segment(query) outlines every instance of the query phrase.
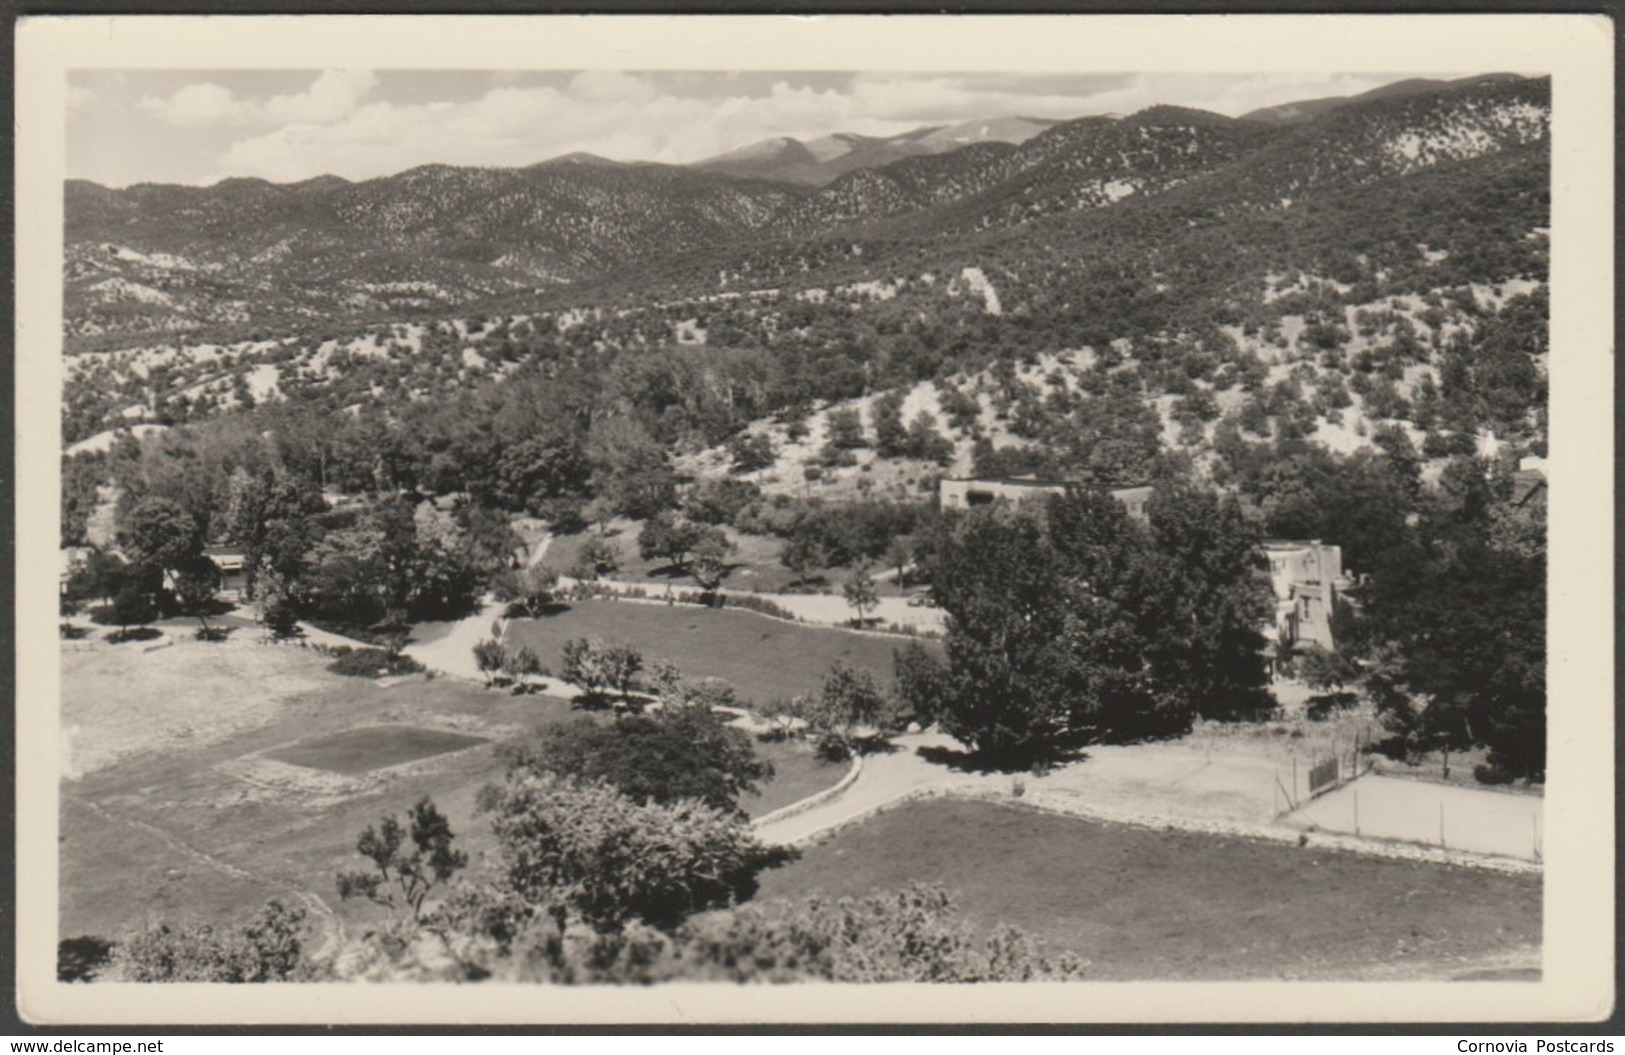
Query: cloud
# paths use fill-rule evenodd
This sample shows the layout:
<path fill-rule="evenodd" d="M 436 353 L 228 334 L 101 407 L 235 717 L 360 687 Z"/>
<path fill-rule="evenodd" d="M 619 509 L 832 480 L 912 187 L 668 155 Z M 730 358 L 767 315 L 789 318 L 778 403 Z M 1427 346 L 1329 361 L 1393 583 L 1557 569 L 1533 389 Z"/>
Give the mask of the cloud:
<path fill-rule="evenodd" d="M 1056 74 L 1032 76 L 967 74 L 713 75 L 588 71 L 548 83 L 499 83 L 471 98 L 433 100 L 432 79 L 404 85 L 398 79 L 379 92 L 374 74 L 328 71 L 302 93 L 250 104 L 195 84 L 162 102 L 165 119 L 276 125 L 235 139 L 218 157 L 219 174 L 295 180 L 331 173 L 355 180 L 387 175 L 427 163 L 498 166 L 526 165 L 579 150 L 613 158 L 685 164 L 777 135 L 810 138 L 841 131 L 880 135 L 977 118 L 1015 115 L 1064 119 L 1103 113 L 1130 113 L 1161 102 L 1194 106 L 1235 116 L 1257 107 L 1321 95 L 1351 94 L 1395 78 L 1391 75 L 1292 75 Z"/>
<path fill-rule="evenodd" d="M 324 123 L 339 120 L 351 114 L 365 97 L 377 86 L 378 76 L 370 70 L 327 70 L 320 74 L 304 93 L 274 96 L 263 107 L 265 117 L 274 121 L 294 123 Z"/>
<path fill-rule="evenodd" d="M 377 75 L 370 71 L 327 70 L 321 73 L 304 92 L 274 96 L 263 102 L 238 97 L 228 88 L 209 82 L 189 84 L 177 90 L 167 98 L 148 96 L 140 100 L 137 107 L 170 125 L 186 128 L 206 128 L 260 124 L 322 124 L 341 120 L 351 115 L 378 83 Z"/>
<path fill-rule="evenodd" d="M 243 123 L 251 118 L 252 106 L 236 99 L 230 89 L 211 83 L 196 83 L 181 88 L 168 98 L 144 97 L 137 105 L 142 110 L 173 126 L 188 128 L 205 128 L 225 124 Z"/>

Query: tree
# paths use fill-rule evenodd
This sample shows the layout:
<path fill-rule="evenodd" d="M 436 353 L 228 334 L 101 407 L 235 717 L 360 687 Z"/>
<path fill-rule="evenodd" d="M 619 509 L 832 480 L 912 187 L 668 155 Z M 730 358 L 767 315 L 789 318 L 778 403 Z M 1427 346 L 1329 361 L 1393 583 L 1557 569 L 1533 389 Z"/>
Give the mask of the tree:
<path fill-rule="evenodd" d="M 796 528 L 785 542 L 780 553 L 780 563 L 796 575 L 795 585 L 799 586 L 805 584 L 807 573 L 811 570 L 822 565 L 825 559 L 824 547 L 803 524 L 798 524 Z"/>
<path fill-rule="evenodd" d="M 560 923 L 572 912 L 598 931 L 617 931 L 636 920 L 668 932 L 696 913 L 746 900 L 756 892 L 760 872 L 788 858 L 788 851 L 763 846 L 743 818 L 717 811 L 694 799 L 639 804 L 608 785 L 581 785 L 561 777 L 517 772 L 500 787 L 489 787 L 481 793 L 481 808 L 493 816 L 492 825 L 500 845 L 504 880 L 514 893 L 533 905 L 547 906 Z"/>
<path fill-rule="evenodd" d="M 828 435 L 827 446 L 837 450 L 846 450 L 868 446 L 860 414 L 856 408 L 831 409 L 827 415 Z"/>
<path fill-rule="evenodd" d="M 1092 598 L 1081 598 L 1073 612 L 1057 562 L 1035 514 L 1028 509 L 993 508 L 973 510 L 948 532 L 938 545 L 930 572 L 935 597 L 948 616 L 947 650 L 950 668 L 938 718 L 946 732 L 988 758 L 1019 765 L 1063 749 L 1075 736 L 1075 710 L 1093 701 L 1075 699 L 1079 687 L 1068 686 L 1063 659 L 1073 654 L 1065 642 L 1069 634 L 1077 642 L 1091 635 L 1108 645 L 1124 631 L 1109 609 Z M 1122 659 L 1120 643 L 1100 657 L 1102 662 Z"/>
<path fill-rule="evenodd" d="M 187 560 L 177 570 L 175 576 L 175 593 L 183 611 L 196 617 L 200 624 L 199 638 L 206 640 L 219 640 L 219 636 L 210 627 L 207 620 L 210 608 L 214 605 L 220 581 L 220 573 L 215 564 L 205 556 L 199 554 Z"/>
<path fill-rule="evenodd" d="M 955 444 L 939 432 L 936 417 L 926 410 L 921 410 L 910 423 L 907 432 L 905 448 L 907 456 L 933 462 L 945 466 L 952 462 L 955 452 Z"/>
<path fill-rule="evenodd" d="M 848 757 L 855 747 L 857 730 L 861 725 L 874 728 L 883 726 L 889 713 L 888 701 L 870 671 L 837 662 L 826 675 L 819 694 L 807 706 L 803 715 L 823 754 L 833 758 Z"/>
<path fill-rule="evenodd" d="M 203 534 L 196 520 L 175 501 L 160 497 L 148 497 L 138 502 L 125 519 L 124 529 L 120 532 L 120 543 L 132 563 L 152 568 L 163 574 L 168 575 L 202 553 L 204 542 Z"/>
<path fill-rule="evenodd" d="M 706 536 L 701 526 L 669 513 L 662 513 L 649 520 L 642 528 L 639 538 L 639 554 L 643 560 L 664 559 L 679 568 L 686 568 L 689 554 Z"/>
<path fill-rule="evenodd" d="M 1423 533 L 1456 536 L 1448 545 L 1441 539 L 1393 556 L 1373 574 L 1367 605 L 1373 625 L 1367 632 L 1391 660 L 1382 671 L 1397 689 L 1376 697 L 1366 674 L 1367 690 L 1390 723 L 1424 746 L 1460 747 L 1479 742 L 1491 748 L 1490 770 L 1535 781 L 1544 778 L 1546 744 L 1545 631 L 1546 598 L 1544 553 L 1495 548 L 1480 531 L 1488 532 L 1486 520 L 1452 531 L 1446 524 L 1424 523 Z"/>
<path fill-rule="evenodd" d="M 843 594 L 848 605 L 855 609 L 858 614 L 854 624 L 861 626 L 866 622 L 866 613 L 878 606 L 879 599 L 875 582 L 866 564 L 856 568 L 843 586 Z"/>
<path fill-rule="evenodd" d="M 1300 647 L 1293 659 L 1294 672 L 1297 678 L 1313 689 L 1320 691 L 1338 689 L 1355 681 L 1358 676 L 1358 669 L 1339 653 L 1317 644 L 1312 643 L 1305 647 Z"/>
<path fill-rule="evenodd" d="M 503 672 L 513 680 L 518 690 L 522 691 L 529 688 L 529 679 L 540 676 L 544 673 L 545 668 L 538 654 L 528 646 L 522 646 L 515 650 L 506 651 L 502 665 Z"/>
<path fill-rule="evenodd" d="M 230 477 L 225 515 L 228 537 L 244 547 L 246 587 L 250 596 L 257 596 L 260 577 L 268 573 L 289 581 L 304 573 L 308 556 L 324 534 L 319 519 L 329 511 L 317 484 L 296 473 L 265 471 L 256 475 L 240 467 Z"/>
<path fill-rule="evenodd" d="M 948 668 L 919 642 L 913 641 L 893 651 L 896 686 L 894 693 L 900 712 L 925 725 L 936 719 L 948 694 Z"/>
<path fill-rule="evenodd" d="M 773 766 L 757 757 L 749 735 L 728 726 L 710 711 L 692 707 L 678 707 L 647 715 L 623 716 L 610 723 L 585 718 L 549 730 L 547 735 L 506 750 L 510 773 L 553 774 L 583 782 L 604 782 L 638 803 L 671 803 L 694 798 L 723 813 L 739 813 L 739 796 L 753 792 L 773 775 Z"/>
<path fill-rule="evenodd" d="M 206 924 L 160 925 L 139 932 L 115 947 L 114 957 L 126 979 L 135 982 L 192 982 L 257 983 L 294 980 L 304 966 L 301 933 L 305 913 L 301 908 L 289 908 L 273 899 L 247 924 L 225 932 Z"/>
<path fill-rule="evenodd" d="M 1207 718 L 1249 718 L 1267 713 L 1275 704 L 1268 691 L 1268 667 L 1261 628 L 1269 623 L 1275 601 L 1267 581 L 1258 528 L 1246 520 L 1234 499 L 1221 500 L 1213 491 L 1167 480 L 1158 486 L 1146 506 L 1150 539 L 1146 578 L 1142 586 L 1158 603 L 1140 607 L 1136 624 L 1146 643 L 1146 657 L 1162 692 L 1181 700 L 1181 707 Z"/>
<path fill-rule="evenodd" d="M 597 638 L 582 638 L 569 640 L 562 648 L 563 665 L 561 675 L 565 681 L 581 687 L 589 697 L 600 697 L 612 688 L 625 700 L 629 699 L 630 691 L 643 664 L 642 654 L 629 645 L 609 643 Z"/>
<path fill-rule="evenodd" d="M 948 615 L 947 675 L 923 679 L 940 699 L 935 715 L 947 731 L 990 760 L 1011 765 L 1032 763 L 1092 741 L 1168 735 L 1184 730 L 1197 713 L 1220 717 L 1249 713 L 1265 698 L 1266 673 L 1259 628 L 1269 613 L 1269 592 L 1257 566 L 1256 538 L 1235 507 L 1189 485 L 1168 482 L 1168 495 L 1149 504 L 1152 523 L 1142 528 L 1106 491 L 1079 487 L 1041 506 L 974 510 L 939 531 L 929 570 L 935 596 Z"/>
<path fill-rule="evenodd" d="M 777 457 L 777 452 L 770 436 L 764 433 L 753 434 L 741 433 L 730 442 L 728 447 L 733 471 L 741 473 L 749 473 L 769 468 L 775 464 Z"/>
<path fill-rule="evenodd" d="M 914 560 L 918 542 L 912 536 L 897 536 L 888 544 L 885 554 L 886 565 L 896 572 L 896 581 L 899 588 L 908 586 L 907 571 Z"/>
<path fill-rule="evenodd" d="M 500 640 L 493 638 L 479 640 L 473 647 L 473 655 L 477 668 L 485 678 L 487 688 L 492 684 L 495 674 L 503 670 L 506 664 L 506 650 Z"/>
<path fill-rule="evenodd" d="M 151 622 L 159 615 L 154 589 L 139 569 L 132 569 L 126 576 L 113 597 L 111 614 L 119 629 L 116 640 L 124 640 L 129 637 L 131 625 L 143 625 Z"/>
<path fill-rule="evenodd" d="M 574 572 L 577 578 L 594 579 L 613 574 L 619 569 L 621 562 L 621 551 L 617 543 L 605 537 L 595 536 L 586 540 L 580 550 Z"/>
<path fill-rule="evenodd" d="M 494 591 L 497 600 L 514 604 L 529 617 L 536 618 L 543 614 L 556 601 L 558 574 L 551 569 L 538 564 L 509 571 L 498 577 Z"/>
<path fill-rule="evenodd" d="M 712 594 L 718 589 L 730 570 L 726 559 L 734 552 L 734 546 L 718 531 L 713 535 L 709 535 L 697 544 L 691 564 L 691 572 L 696 582 L 705 593 Z"/>
<path fill-rule="evenodd" d="M 428 797 L 421 798 L 409 811 L 405 827 L 393 815 L 385 816 L 377 826 L 368 826 L 357 841 L 356 852 L 372 861 L 372 869 L 340 873 L 336 882 L 342 900 L 360 896 L 389 908 L 406 907 L 414 919 L 422 918 L 424 901 L 434 888 L 448 884 L 454 874 L 467 865 L 467 854 L 452 847 L 454 836 L 448 821 Z"/>
<path fill-rule="evenodd" d="M 903 456 L 907 451 L 907 431 L 902 421 L 903 398 L 900 393 L 890 392 L 877 397 L 871 405 L 871 418 L 875 429 L 877 453 L 883 457 L 893 458 Z"/>
<path fill-rule="evenodd" d="M 81 602 L 100 600 L 110 603 L 128 577 L 128 567 L 123 561 L 99 548 L 93 548 L 82 565 L 74 570 L 68 581 L 67 592 L 69 598 Z"/>

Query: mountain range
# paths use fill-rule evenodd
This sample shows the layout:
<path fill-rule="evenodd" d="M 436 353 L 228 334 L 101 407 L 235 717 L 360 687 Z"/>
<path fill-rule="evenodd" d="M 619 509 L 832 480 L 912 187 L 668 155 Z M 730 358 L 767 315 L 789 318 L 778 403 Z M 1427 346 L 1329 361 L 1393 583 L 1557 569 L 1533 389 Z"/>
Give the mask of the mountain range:
<path fill-rule="evenodd" d="M 737 176 L 777 180 L 819 187 L 853 170 L 880 167 L 905 158 L 937 155 L 977 143 L 996 142 L 1017 145 L 1061 122 L 1054 120 L 1016 117 L 971 120 L 944 126 L 926 126 L 883 138 L 842 132 L 803 142 L 789 137 L 777 137 L 753 143 L 696 163 L 695 168 Z"/>
<path fill-rule="evenodd" d="M 1449 172 L 1449 182 L 1495 180 L 1510 166 L 1544 167 L 1550 115 L 1549 80 L 1496 75 L 1449 83 L 1409 81 L 1343 100 L 1314 100 L 1233 117 L 1162 105 L 1130 115 L 1055 122 L 1010 118 L 917 129 L 899 136 L 767 140 L 691 166 L 614 162 L 580 153 L 513 170 L 430 165 L 360 183 L 329 176 L 290 185 L 235 178 L 203 188 L 144 184 L 117 191 L 79 180 L 66 183 L 66 329 L 69 337 L 99 345 L 160 336 L 435 314 L 486 304 L 547 306 L 616 298 L 695 296 L 731 287 L 863 281 L 909 257 L 915 272 L 1007 265 L 1015 279 L 1041 259 L 1060 266 L 1126 238 L 1138 243 L 1245 214 L 1258 230 L 1302 230 L 1326 201 L 1386 183 L 1392 201 Z"/>

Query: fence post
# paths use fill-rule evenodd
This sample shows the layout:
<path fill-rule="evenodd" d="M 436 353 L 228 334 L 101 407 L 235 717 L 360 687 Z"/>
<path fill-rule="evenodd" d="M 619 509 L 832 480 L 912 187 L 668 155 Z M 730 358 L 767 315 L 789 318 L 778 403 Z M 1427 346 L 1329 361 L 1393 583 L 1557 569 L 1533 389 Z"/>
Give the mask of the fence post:
<path fill-rule="evenodd" d="M 1441 848 L 1446 848 L 1445 831 L 1445 806 L 1442 800 L 1439 804 L 1439 822 L 1440 840 Z"/>
<path fill-rule="evenodd" d="M 1354 783 L 1352 787 L 1354 822 L 1354 831 L 1357 837 L 1361 834 L 1360 827 L 1358 809 L 1358 784 Z"/>

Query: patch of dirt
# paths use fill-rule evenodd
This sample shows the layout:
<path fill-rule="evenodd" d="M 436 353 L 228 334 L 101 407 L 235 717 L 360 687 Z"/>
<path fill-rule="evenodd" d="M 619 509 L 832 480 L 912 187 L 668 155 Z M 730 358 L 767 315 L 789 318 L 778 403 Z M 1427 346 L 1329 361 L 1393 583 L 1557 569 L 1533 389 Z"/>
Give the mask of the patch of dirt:
<path fill-rule="evenodd" d="M 326 657 L 291 644 L 270 645 L 235 635 L 223 643 L 205 643 L 178 636 L 172 646 L 148 652 L 98 642 L 62 652 L 61 723 L 63 734 L 62 776 L 74 780 L 132 755 L 214 743 L 273 721 L 285 702 L 331 681 L 323 669 Z"/>

